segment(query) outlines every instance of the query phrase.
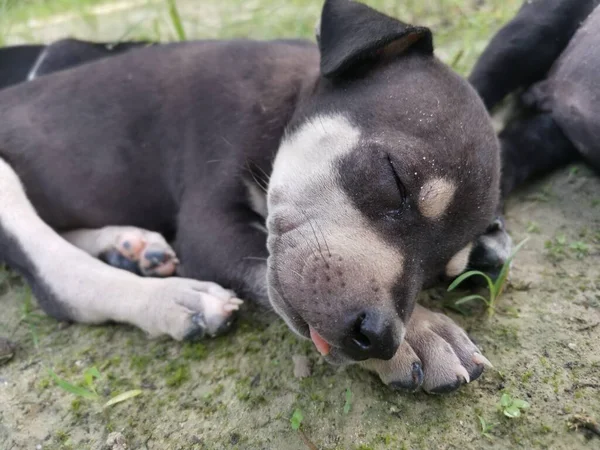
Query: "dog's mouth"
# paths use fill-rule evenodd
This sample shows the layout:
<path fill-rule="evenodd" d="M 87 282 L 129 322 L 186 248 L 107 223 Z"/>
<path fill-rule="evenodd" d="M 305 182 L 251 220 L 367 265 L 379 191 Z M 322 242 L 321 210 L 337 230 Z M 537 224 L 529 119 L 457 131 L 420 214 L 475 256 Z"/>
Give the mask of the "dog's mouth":
<path fill-rule="evenodd" d="M 356 362 L 355 360 L 344 353 L 342 349 L 327 340 L 296 311 L 277 288 L 270 284 L 269 287 L 271 303 L 275 311 L 286 323 L 291 330 L 299 336 L 312 341 L 316 349 L 328 363 L 335 365 L 346 364 Z"/>
<path fill-rule="evenodd" d="M 335 364 L 344 362 L 349 359 L 341 354 L 338 349 L 331 344 L 316 331 L 290 304 L 282 294 L 279 289 L 274 286 L 276 279 L 274 283 L 269 283 L 269 295 L 271 303 L 275 311 L 286 323 L 291 330 L 301 337 L 311 340 L 320 354 L 329 362 Z"/>
<path fill-rule="evenodd" d="M 330 353 L 331 349 L 331 345 L 313 328 L 309 326 L 310 337 L 318 351 L 321 355 L 325 357 Z"/>

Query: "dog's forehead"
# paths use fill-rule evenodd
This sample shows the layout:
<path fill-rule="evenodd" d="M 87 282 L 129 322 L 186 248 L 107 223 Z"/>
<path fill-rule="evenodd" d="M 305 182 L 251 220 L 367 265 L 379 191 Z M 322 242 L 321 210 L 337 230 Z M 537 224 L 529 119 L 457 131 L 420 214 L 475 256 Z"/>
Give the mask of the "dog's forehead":
<path fill-rule="evenodd" d="M 495 151 L 494 134 L 486 111 L 480 99 L 469 83 L 434 57 L 423 58 L 416 54 L 376 69 L 363 78 L 324 87 L 315 112 L 330 111 L 341 112 L 361 129 L 362 137 L 388 144 L 390 148 L 412 147 L 413 153 L 421 156 L 432 156 L 426 163 L 431 164 L 434 171 L 435 155 L 467 149 L 469 145 L 488 152 Z M 448 158 L 437 162 L 452 161 Z"/>

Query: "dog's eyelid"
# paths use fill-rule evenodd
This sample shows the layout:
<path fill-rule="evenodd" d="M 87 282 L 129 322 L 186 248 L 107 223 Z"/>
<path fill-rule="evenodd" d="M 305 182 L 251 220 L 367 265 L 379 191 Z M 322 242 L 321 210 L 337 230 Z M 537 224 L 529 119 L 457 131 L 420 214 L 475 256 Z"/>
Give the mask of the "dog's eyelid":
<path fill-rule="evenodd" d="M 388 162 L 392 170 L 393 174 L 395 180 L 403 202 L 406 200 L 407 190 L 400 177 L 392 159 L 388 153 L 387 158 Z"/>

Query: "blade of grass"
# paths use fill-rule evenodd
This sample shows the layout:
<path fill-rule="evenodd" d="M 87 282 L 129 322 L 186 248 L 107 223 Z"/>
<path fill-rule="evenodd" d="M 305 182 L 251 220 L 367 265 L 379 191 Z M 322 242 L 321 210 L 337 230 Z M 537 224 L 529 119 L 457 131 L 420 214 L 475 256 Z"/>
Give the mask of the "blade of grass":
<path fill-rule="evenodd" d="M 483 296 L 474 294 L 475 295 L 471 295 L 467 296 L 461 298 L 455 302 L 455 305 L 460 305 L 477 299 L 483 301 L 486 305 L 490 306 L 488 300 L 484 297 Z"/>
<path fill-rule="evenodd" d="M 77 396 L 89 399 L 97 399 L 98 395 L 94 392 L 88 390 L 79 386 L 74 385 L 65 380 L 62 379 L 55 374 L 52 370 L 48 369 L 49 373 L 59 387 L 64 390 L 68 392 Z"/>
<path fill-rule="evenodd" d="M 181 42 L 186 40 L 186 35 L 176 2 L 176 0 L 167 0 L 169 13 L 171 20 L 178 38 Z"/>
<path fill-rule="evenodd" d="M 140 395 L 141 393 L 142 395 L 142 390 L 136 389 L 135 390 L 131 390 L 115 396 L 105 403 L 104 408 L 110 407 L 111 406 L 125 401 Z"/>
<path fill-rule="evenodd" d="M 348 414 L 351 408 L 352 398 L 352 394 L 351 390 L 347 387 L 345 394 L 345 402 L 343 410 L 344 415 Z"/>
<path fill-rule="evenodd" d="M 510 256 L 507 260 L 503 266 L 499 275 L 495 283 L 496 297 L 498 297 L 502 293 L 506 279 L 507 278 L 509 269 L 513 260 L 517 253 L 524 245 L 530 238 L 528 237 L 520 242 L 514 249 Z"/>
<path fill-rule="evenodd" d="M 95 366 L 88 369 L 84 372 L 84 379 L 85 383 L 91 391 L 95 393 L 96 391 L 95 387 L 94 386 L 94 379 L 97 379 L 101 377 L 101 375 L 96 367 Z"/>
<path fill-rule="evenodd" d="M 464 280 L 469 278 L 473 276 L 481 276 L 486 279 L 489 288 L 492 295 L 495 293 L 495 287 L 493 283 L 489 276 L 484 273 L 480 271 L 469 271 L 464 273 L 453 281 L 450 285 L 447 290 L 449 292 L 453 290 L 461 284 Z"/>

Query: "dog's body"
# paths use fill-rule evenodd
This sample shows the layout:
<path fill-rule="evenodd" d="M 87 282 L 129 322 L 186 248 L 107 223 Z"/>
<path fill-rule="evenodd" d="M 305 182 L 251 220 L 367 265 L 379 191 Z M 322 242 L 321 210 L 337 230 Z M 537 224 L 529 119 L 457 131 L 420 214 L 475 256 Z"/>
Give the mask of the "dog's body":
<path fill-rule="evenodd" d="M 80 41 L 75 39 L 64 39 L 48 45 L 23 45 L 4 48 L 1 50 L 2 54 L 0 61 L 0 89 L 8 87 L 26 81 L 30 81 L 38 77 L 74 67 L 108 57 L 117 55 L 133 49 L 153 45 L 145 42 L 131 42 L 111 44 L 107 43 L 96 43 Z"/>
<path fill-rule="evenodd" d="M 418 290 L 444 276 L 456 276 L 466 268 L 473 243 L 493 220 L 499 197 L 499 147 L 483 105 L 473 89 L 434 57 L 429 29 L 402 24 L 362 5 L 342 0 L 327 0 L 322 13 L 318 47 L 306 42 L 213 41 L 162 45 L 129 51 L 8 88 L 0 94 L 0 258 L 25 276 L 45 310 L 59 319 L 87 323 L 130 322 L 153 335 L 168 334 L 177 340 L 226 330 L 240 301 L 230 292 L 273 308 L 297 334 L 310 338 L 331 363 L 358 362 L 377 372 L 384 382 L 398 387 L 439 392 L 450 391 L 480 375 L 486 361 L 462 330 L 446 317 L 415 305 Z M 174 252 L 180 260 L 176 278 L 145 278 L 106 265 L 96 257 L 143 274 L 170 275 L 176 264 Z M 172 242 L 174 253 L 163 237 Z"/>

